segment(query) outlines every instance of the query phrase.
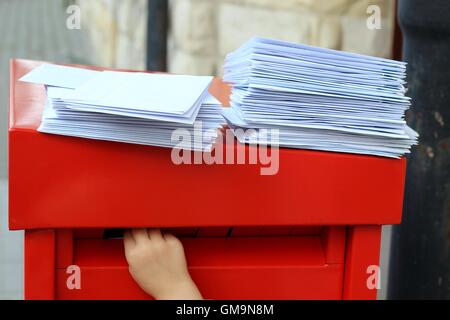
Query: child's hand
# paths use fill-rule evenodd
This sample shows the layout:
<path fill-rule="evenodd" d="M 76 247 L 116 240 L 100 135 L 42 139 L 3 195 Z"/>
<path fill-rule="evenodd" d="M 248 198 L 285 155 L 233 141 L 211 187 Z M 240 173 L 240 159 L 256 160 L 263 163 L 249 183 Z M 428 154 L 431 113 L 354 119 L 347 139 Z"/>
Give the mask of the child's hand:
<path fill-rule="evenodd" d="M 151 295 L 156 299 L 203 299 L 195 284 L 192 280 L 188 272 L 183 247 L 180 241 L 174 236 L 170 234 L 166 234 L 162 235 L 159 229 L 134 229 L 125 233 L 124 237 L 125 253 L 131 275 L 144 291 Z"/>

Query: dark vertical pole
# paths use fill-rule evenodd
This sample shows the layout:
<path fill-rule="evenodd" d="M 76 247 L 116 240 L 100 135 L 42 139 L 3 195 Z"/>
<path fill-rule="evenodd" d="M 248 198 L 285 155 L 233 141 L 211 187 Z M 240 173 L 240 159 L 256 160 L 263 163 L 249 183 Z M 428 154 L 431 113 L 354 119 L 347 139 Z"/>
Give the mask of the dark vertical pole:
<path fill-rule="evenodd" d="M 450 2 L 446 0 L 425 1 L 421 0 L 399 0 L 398 16 L 403 35 L 403 59 L 408 62 L 407 76 L 409 95 L 412 99 L 412 108 L 407 115 L 408 123 L 420 133 L 420 144 L 409 157 L 406 182 L 403 221 L 401 225 L 394 227 L 393 232 L 388 297 L 392 299 L 450 299 L 450 80 Z"/>
<path fill-rule="evenodd" d="M 394 26 L 394 33 L 393 42 L 392 55 L 394 60 L 398 60 L 400 61 L 404 58 L 402 57 L 403 47 L 403 37 L 401 29 L 399 23 L 398 19 L 395 19 Z M 398 12 L 398 1 L 395 1 L 395 12 Z"/>
<path fill-rule="evenodd" d="M 147 69 L 154 71 L 167 71 L 167 40 L 168 18 L 168 0 L 148 0 L 148 17 L 147 40 Z"/>

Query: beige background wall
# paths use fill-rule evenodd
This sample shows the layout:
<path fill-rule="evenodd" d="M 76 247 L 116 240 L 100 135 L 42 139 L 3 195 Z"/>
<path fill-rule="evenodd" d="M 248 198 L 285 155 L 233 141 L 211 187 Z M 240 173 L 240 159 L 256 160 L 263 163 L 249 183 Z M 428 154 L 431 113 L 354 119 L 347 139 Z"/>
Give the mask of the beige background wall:
<path fill-rule="evenodd" d="M 77 0 L 76 3 L 80 6 L 81 12 L 81 28 L 88 31 L 93 49 L 92 55 L 90 58 L 96 65 L 132 69 L 145 69 L 146 65 L 146 44 L 147 22 L 147 0 Z"/>
<path fill-rule="evenodd" d="M 389 57 L 391 53 L 394 15 L 394 1 L 386 0 L 285 0 L 281 1 L 261 0 L 171 0 L 171 34 L 169 71 L 177 73 L 208 74 L 220 74 L 223 59 L 227 53 L 235 49 L 252 36 L 262 36 L 332 48 L 385 57 Z M 379 5 L 381 14 L 381 30 L 368 30 L 366 22 L 369 15 L 366 11 L 369 5 Z"/>
<path fill-rule="evenodd" d="M 235 49 L 252 36 L 262 36 L 385 57 L 389 57 L 391 53 L 394 15 L 394 1 L 390 0 L 284 0 L 280 1 L 268 0 L 170 0 L 170 17 L 168 55 L 168 67 L 170 72 L 193 74 L 221 74 L 222 61 L 227 53 Z M 124 68 L 145 69 L 147 0 L 95 0 L 78 0 L 82 14 L 82 26 L 90 31 L 92 44 L 96 48 L 95 61 L 100 65 Z M 367 28 L 366 22 L 369 15 L 366 11 L 369 5 L 379 5 L 381 12 L 381 30 L 371 30 Z"/>

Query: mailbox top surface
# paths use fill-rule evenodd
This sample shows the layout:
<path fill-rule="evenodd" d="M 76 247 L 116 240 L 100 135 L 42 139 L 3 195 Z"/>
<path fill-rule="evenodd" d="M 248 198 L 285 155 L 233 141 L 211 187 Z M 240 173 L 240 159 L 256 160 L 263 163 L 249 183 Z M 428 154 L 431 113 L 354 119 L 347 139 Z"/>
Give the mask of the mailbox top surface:
<path fill-rule="evenodd" d="M 328 152 L 280 148 L 278 174 L 261 176 L 261 169 L 268 165 L 247 163 L 243 164 L 175 164 L 171 159 L 171 149 L 53 135 L 36 132 L 40 122 L 45 100 L 44 86 L 21 82 L 17 80 L 42 62 L 26 60 L 11 60 L 9 138 L 9 224 L 11 229 L 99 227 L 166 227 L 316 225 L 388 224 L 399 223 L 401 219 L 406 160 Z M 209 90 L 224 104 L 228 103 L 229 87 L 216 78 Z M 224 152 L 238 152 L 234 144 L 224 145 Z M 252 146 L 244 146 L 247 154 L 257 150 Z"/>

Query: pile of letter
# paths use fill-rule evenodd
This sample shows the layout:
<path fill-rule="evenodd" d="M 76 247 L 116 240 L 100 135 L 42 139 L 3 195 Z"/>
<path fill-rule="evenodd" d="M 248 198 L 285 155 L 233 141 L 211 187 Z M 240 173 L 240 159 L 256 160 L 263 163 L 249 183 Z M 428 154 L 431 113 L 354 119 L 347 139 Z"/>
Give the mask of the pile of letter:
<path fill-rule="evenodd" d="M 417 143 L 418 134 L 406 125 L 404 115 L 410 104 L 410 100 L 405 94 L 405 63 L 386 59 L 261 38 L 253 38 L 226 57 L 224 68 L 224 80 L 232 83 L 231 108 L 223 109 L 224 116 L 240 141 L 245 143 L 274 144 L 288 147 L 376 155 L 397 158 L 409 152 L 412 145 Z"/>
<path fill-rule="evenodd" d="M 30 72 L 20 80 L 46 85 L 47 99 L 39 131 L 49 133 L 96 139 L 178 148 L 205 151 L 210 151 L 224 121 L 221 115 L 221 104 L 207 91 L 213 77 L 189 76 L 134 72 L 99 71 L 45 64 Z"/>
<path fill-rule="evenodd" d="M 227 123 L 241 143 L 273 145 L 295 148 L 373 155 L 397 158 L 409 152 L 412 145 L 417 144 L 418 134 L 406 125 L 404 115 L 410 104 L 410 100 L 405 94 L 405 63 L 392 60 L 262 38 L 253 38 L 231 53 L 227 55 L 224 66 L 224 80 L 232 85 L 231 108 L 222 108 L 219 102 L 209 94 L 208 90 L 212 77 L 133 72 L 99 71 L 45 64 L 25 75 L 21 80 L 46 85 L 47 102 L 39 130 L 43 132 L 89 138 L 194 150 L 211 151 L 222 124 Z"/>

